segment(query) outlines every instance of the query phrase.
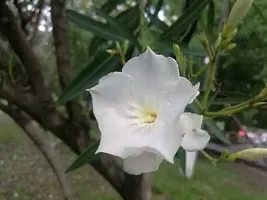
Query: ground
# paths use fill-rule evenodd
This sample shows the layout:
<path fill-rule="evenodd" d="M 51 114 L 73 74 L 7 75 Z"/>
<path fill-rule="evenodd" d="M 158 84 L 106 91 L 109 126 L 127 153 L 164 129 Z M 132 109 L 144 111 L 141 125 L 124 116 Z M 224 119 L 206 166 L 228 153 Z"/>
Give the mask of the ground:
<path fill-rule="evenodd" d="M 199 160 L 193 180 L 186 180 L 180 176 L 178 162 L 174 165 L 164 163 L 160 166 L 160 170 L 154 174 L 154 191 L 165 192 L 165 197 L 161 199 L 175 200 L 215 200 L 265 200 L 267 197 L 267 191 L 265 190 L 267 183 L 267 177 L 266 173 L 243 165 L 239 163 L 235 164 L 219 165 L 215 168 L 207 161 Z M 31 141 L 27 137 L 20 128 L 15 125 L 12 120 L 0 114 L 0 192 L 6 196 L 0 195 L 0 200 L 13 200 L 17 199 L 22 200 L 61 200 L 63 199 L 59 184 L 48 164 Z M 112 188 L 90 167 L 86 166 L 69 175 L 76 190 L 81 200 L 86 200 L 90 199 L 97 200 L 120 200 L 120 198 Z M 67 147 L 61 146 L 60 149 L 66 167 L 75 159 L 75 155 L 70 152 Z"/>

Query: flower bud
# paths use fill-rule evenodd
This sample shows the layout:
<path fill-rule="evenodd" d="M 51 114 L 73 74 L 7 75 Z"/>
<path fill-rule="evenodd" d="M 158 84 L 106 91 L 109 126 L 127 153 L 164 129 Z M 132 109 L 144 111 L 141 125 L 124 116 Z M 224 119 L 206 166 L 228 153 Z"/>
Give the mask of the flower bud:
<path fill-rule="evenodd" d="M 227 159 L 227 160 L 232 161 L 236 160 L 237 159 L 241 159 L 249 161 L 254 161 L 265 158 L 267 157 L 267 149 L 265 148 L 249 148 L 229 155 Z"/>
<path fill-rule="evenodd" d="M 230 30 L 234 29 L 240 22 L 245 16 L 252 5 L 252 4 L 254 0 L 237 0 L 233 6 L 226 24 L 227 29 Z"/>

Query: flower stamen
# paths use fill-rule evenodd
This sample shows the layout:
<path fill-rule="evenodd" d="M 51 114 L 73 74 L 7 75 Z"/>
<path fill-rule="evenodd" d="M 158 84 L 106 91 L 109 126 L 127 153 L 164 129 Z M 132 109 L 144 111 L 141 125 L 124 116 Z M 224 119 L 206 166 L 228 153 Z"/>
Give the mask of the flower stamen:
<path fill-rule="evenodd" d="M 152 123 L 156 120 L 157 116 L 157 113 L 155 112 L 144 112 L 140 117 L 140 119 L 141 123 L 145 123 L 148 124 Z"/>

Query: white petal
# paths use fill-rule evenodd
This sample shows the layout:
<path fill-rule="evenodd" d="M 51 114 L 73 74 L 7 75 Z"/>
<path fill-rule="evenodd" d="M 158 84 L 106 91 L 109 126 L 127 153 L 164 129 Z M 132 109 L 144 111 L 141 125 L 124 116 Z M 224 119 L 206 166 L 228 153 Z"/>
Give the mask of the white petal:
<path fill-rule="evenodd" d="M 151 99 L 155 98 L 157 96 L 165 94 L 165 91 L 170 91 L 170 86 L 175 85 L 178 81 L 180 76 L 179 73 L 177 62 L 172 58 L 156 54 L 148 47 L 146 51 L 138 56 L 129 60 L 123 67 L 122 72 L 131 76 L 134 81 L 135 95 L 140 98 L 147 96 Z"/>
<path fill-rule="evenodd" d="M 110 108 L 109 109 L 103 108 L 105 109 L 99 109 L 96 111 L 103 114 L 97 115 L 97 119 L 99 127 L 101 134 L 101 138 L 99 147 L 96 153 L 101 152 L 106 153 L 120 157 L 124 159 L 130 156 L 134 157 L 139 155 L 145 152 L 149 152 L 155 154 L 171 163 L 174 163 L 174 157 L 177 151 L 181 144 L 182 140 L 182 135 L 178 133 L 176 129 L 169 124 L 165 122 L 160 120 L 156 120 L 152 126 L 146 127 L 142 127 L 133 120 L 130 120 L 119 115 L 117 113 L 114 109 Z"/>
<path fill-rule="evenodd" d="M 123 167 L 125 172 L 129 173 L 127 174 L 139 175 L 139 174 L 152 172 L 157 170 L 159 166 L 162 161 L 162 158 L 155 154 L 149 152 L 145 152 L 140 155 L 135 157 L 131 157 L 131 156 L 125 159 L 124 162 Z"/>
<path fill-rule="evenodd" d="M 197 150 L 196 152 L 190 152 L 186 151 L 186 169 L 185 174 L 187 178 L 192 178 L 196 162 L 198 154 Z"/>
<path fill-rule="evenodd" d="M 131 89 L 133 85 L 133 81 L 131 77 L 125 74 L 118 72 L 113 72 L 115 73 L 111 73 L 104 77 L 100 79 L 99 84 L 92 88 L 87 90 L 91 93 L 94 109 L 94 114 L 98 116 L 97 110 L 104 108 L 114 108 L 122 110 L 122 109 L 126 109 L 129 105 L 134 104 L 134 99 L 131 92 Z"/>
<path fill-rule="evenodd" d="M 174 90 L 166 95 L 163 99 L 161 105 L 158 117 L 162 120 L 164 120 L 170 123 L 175 123 L 175 124 L 179 121 L 180 115 L 184 112 L 185 108 L 192 99 L 193 98 L 198 94 L 199 84 L 192 86 L 192 85 L 187 79 L 180 77 L 179 82 L 176 86 Z"/>
<path fill-rule="evenodd" d="M 94 113 L 100 113 L 96 115 L 95 114 L 101 134 L 101 137 L 100 144 L 96 152 L 97 153 L 102 152 L 121 157 L 123 157 L 125 149 L 125 144 L 127 141 L 127 131 L 131 131 L 126 129 L 128 128 L 127 127 L 128 123 L 124 118 L 117 114 L 117 112 L 112 108 L 100 108 L 96 109 L 94 108 Z M 93 106 L 94 107 L 94 103 Z"/>
<path fill-rule="evenodd" d="M 194 129 L 200 129 L 202 125 L 203 117 L 204 116 L 188 112 L 186 112 L 182 114 L 179 121 L 179 126 L 182 126 L 183 130 L 185 131 L 189 130 L 187 131 Z"/>
<path fill-rule="evenodd" d="M 160 120 L 156 120 L 153 125 L 149 127 L 143 128 L 139 130 L 134 134 L 128 139 L 127 145 L 124 156 L 126 157 L 130 155 L 136 156 L 144 152 L 150 152 L 158 155 L 163 158 L 170 163 L 174 163 L 174 157 L 177 151 L 181 144 L 182 140 L 182 135 L 177 132 L 176 127 L 172 126 L 164 121 Z"/>
<path fill-rule="evenodd" d="M 193 129 L 192 131 L 188 132 L 185 134 L 181 145 L 185 150 L 190 152 L 195 151 L 203 150 L 207 145 L 209 140 L 210 140 L 210 136 L 205 130 L 197 129 Z"/>

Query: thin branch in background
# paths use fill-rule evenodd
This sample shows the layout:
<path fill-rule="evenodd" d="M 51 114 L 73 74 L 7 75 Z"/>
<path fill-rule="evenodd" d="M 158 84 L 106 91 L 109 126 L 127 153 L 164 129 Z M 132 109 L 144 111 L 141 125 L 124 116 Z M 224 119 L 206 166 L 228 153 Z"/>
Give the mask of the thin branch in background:
<path fill-rule="evenodd" d="M 73 68 L 71 65 L 69 48 L 68 43 L 67 27 L 68 25 L 67 20 L 65 16 L 65 5 L 66 1 L 51 0 L 51 16 L 53 27 L 53 31 L 54 41 L 56 52 L 57 67 L 60 84 L 62 89 L 63 89 L 69 84 L 73 77 Z M 82 112 L 82 107 L 76 99 L 73 100 L 67 103 L 67 109 L 71 120 L 78 121 L 80 121 L 80 123 L 85 123 L 81 116 Z"/>
<path fill-rule="evenodd" d="M 42 14 L 43 9 L 45 5 L 45 1 L 43 0 L 39 0 L 37 6 L 35 10 L 38 10 L 36 11 L 35 22 L 31 22 L 33 23 L 33 26 L 34 28 L 30 39 L 30 43 L 34 43 L 33 42 L 38 31 L 38 27 L 40 23 L 40 21 Z"/>
<path fill-rule="evenodd" d="M 14 18 L 13 14 L 9 9 L 7 5 L 1 0 L 0 7 L 0 30 L 9 42 L 12 47 L 28 73 L 31 84 L 35 94 L 39 96 L 42 100 L 52 100 L 50 92 L 45 83 L 43 75 L 41 71 L 41 65 L 38 58 L 34 53 L 31 47 L 26 38 L 24 33 Z"/>

